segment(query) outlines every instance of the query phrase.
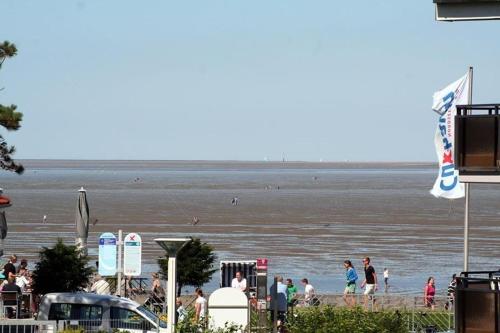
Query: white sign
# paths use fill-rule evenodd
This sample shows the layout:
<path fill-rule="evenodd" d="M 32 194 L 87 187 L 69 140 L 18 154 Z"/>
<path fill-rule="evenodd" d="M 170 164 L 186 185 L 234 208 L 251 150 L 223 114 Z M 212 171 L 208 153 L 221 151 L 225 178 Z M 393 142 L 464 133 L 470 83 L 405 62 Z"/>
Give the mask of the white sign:
<path fill-rule="evenodd" d="M 213 329 L 223 329 L 228 324 L 234 324 L 243 328 L 236 332 L 243 332 L 248 323 L 248 300 L 244 292 L 238 289 L 226 287 L 218 289 L 211 294 L 208 302 L 209 320 L 209 327 Z"/>
<path fill-rule="evenodd" d="M 124 240 L 124 275 L 129 276 L 137 276 L 141 275 L 141 264 L 142 242 L 141 238 L 138 234 L 134 233 L 129 233 Z"/>
<path fill-rule="evenodd" d="M 98 258 L 99 262 L 98 273 L 102 276 L 115 276 L 117 269 L 117 249 L 116 245 L 117 241 L 115 236 L 111 233 L 107 232 L 102 234 L 99 239 L 99 253 Z"/>
<path fill-rule="evenodd" d="M 433 95 L 433 110 L 439 113 L 440 115 L 435 136 L 435 146 L 439 164 L 439 171 L 438 176 L 432 189 L 431 194 L 439 198 L 456 199 L 464 196 L 464 185 L 459 182 L 458 172 L 455 168 L 454 143 L 455 135 L 455 125 L 456 105 L 467 104 L 468 100 L 469 75 L 467 74 Z"/>

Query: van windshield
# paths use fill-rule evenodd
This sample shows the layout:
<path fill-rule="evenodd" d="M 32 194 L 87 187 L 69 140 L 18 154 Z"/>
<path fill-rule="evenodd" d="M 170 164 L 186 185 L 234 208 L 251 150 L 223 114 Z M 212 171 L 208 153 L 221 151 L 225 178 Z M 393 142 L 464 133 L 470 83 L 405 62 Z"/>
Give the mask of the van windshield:
<path fill-rule="evenodd" d="M 167 323 L 164 321 L 160 319 L 159 319 L 157 315 L 147 308 L 141 305 L 136 310 L 143 314 L 153 322 L 156 324 L 160 323 L 159 324 L 159 326 L 162 328 L 167 328 Z"/>

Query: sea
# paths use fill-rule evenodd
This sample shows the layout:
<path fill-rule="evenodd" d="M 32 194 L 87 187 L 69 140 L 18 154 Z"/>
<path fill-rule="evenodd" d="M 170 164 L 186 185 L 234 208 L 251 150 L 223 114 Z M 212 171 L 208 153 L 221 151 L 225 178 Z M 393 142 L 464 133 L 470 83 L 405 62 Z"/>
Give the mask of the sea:
<path fill-rule="evenodd" d="M 429 192 L 438 173 L 437 165 L 430 163 L 368 163 L 197 161 L 124 161 L 26 160 L 24 175 L 0 172 L 0 186 L 13 203 L 6 211 L 9 229 L 2 262 L 11 254 L 28 259 L 31 268 L 37 261 L 41 247 L 52 247 L 59 237 L 67 244 L 74 244 L 76 207 L 80 186 L 86 188 L 91 220 L 88 244 L 91 261 L 97 260 L 98 238 L 104 232 L 139 233 L 143 240 L 142 270 L 145 277 L 158 270 L 157 260 L 164 252 L 153 240 L 160 237 L 195 237 L 212 246 L 217 256 L 216 269 L 222 260 L 252 260 L 263 258 L 269 259 L 269 276 L 279 274 L 292 279 L 299 285 L 300 278 L 308 278 L 319 293 L 343 292 L 345 273 L 342 263 L 347 259 L 351 260 L 359 275 L 363 276 L 362 257 L 369 256 L 381 282 L 383 269 L 388 268 L 390 276 L 388 292 L 402 294 L 420 294 L 429 276 L 435 277 L 438 293 L 445 293 L 452 274 L 461 272 L 463 267 L 464 221 L 464 199 L 450 200 L 434 198 Z M 500 266 L 500 187 L 496 185 L 473 185 L 471 191 L 469 245 L 470 270 L 497 270 Z M 220 282 L 220 273 L 216 272 L 211 281 L 203 287 L 208 291 L 216 289 Z M 238 205 L 232 204 L 233 198 L 238 198 Z"/>

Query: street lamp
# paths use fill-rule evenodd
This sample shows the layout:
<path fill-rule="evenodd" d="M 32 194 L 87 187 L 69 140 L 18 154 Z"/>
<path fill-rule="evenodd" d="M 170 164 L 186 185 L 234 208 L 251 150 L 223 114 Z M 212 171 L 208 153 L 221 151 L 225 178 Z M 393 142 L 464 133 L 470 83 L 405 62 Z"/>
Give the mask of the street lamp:
<path fill-rule="evenodd" d="M 176 255 L 188 242 L 192 240 L 191 238 L 158 238 L 153 240 L 166 251 L 168 256 L 168 269 L 167 292 L 167 333 L 174 333 L 175 329 L 176 293 Z"/>

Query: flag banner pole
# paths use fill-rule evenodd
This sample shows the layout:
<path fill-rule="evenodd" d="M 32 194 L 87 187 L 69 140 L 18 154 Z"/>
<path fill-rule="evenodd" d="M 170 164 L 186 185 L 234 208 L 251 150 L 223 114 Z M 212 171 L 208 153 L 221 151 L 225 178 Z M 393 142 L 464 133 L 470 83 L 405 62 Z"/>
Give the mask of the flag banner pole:
<path fill-rule="evenodd" d="M 469 219 L 470 189 L 470 183 L 465 183 L 465 197 L 464 220 L 464 271 L 469 271 Z M 469 67 L 469 75 L 468 98 L 468 105 L 472 104 L 473 75 L 473 67 Z M 467 114 L 470 114 L 471 110 L 467 110 Z"/>

